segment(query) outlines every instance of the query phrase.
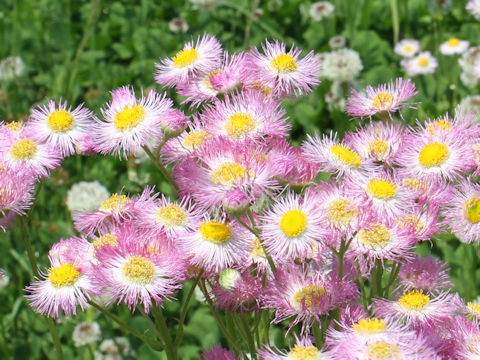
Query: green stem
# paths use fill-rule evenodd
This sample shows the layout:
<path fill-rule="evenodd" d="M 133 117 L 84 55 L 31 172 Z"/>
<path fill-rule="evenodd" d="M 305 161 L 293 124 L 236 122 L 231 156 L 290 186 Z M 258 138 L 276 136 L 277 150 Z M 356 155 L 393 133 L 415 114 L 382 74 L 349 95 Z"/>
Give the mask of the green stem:
<path fill-rule="evenodd" d="M 172 338 L 169 331 L 165 318 L 162 313 L 156 305 L 150 307 L 155 318 L 155 323 L 159 332 L 161 333 L 165 346 L 165 350 L 168 360 L 176 360 L 177 358 L 176 349 L 173 344 Z"/>
<path fill-rule="evenodd" d="M 147 321 L 150 325 L 150 326 L 155 332 L 157 336 L 157 338 L 161 341 L 163 341 L 163 334 L 159 332 L 159 331 L 156 326 L 156 325 L 151 318 L 145 311 L 143 307 L 139 306 L 138 308 L 142 315 Z"/>
<path fill-rule="evenodd" d="M 383 290 L 385 290 L 383 292 L 385 296 L 388 296 L 389 290 L 392 284 L 393 284 L 397 277 L 400 271 L 402 265 L 403 264 L 399 263 L 394 264 L 391 271 L 388 283 L 387 284 Z"/>
<path fill-rule="evenodd" d="M 257 359 L 256 349 L 254 339 L 250 330 L 250 328 L 246 320 L 245 319 L 244 314 L 242 311 L 238 316 L 240 320 L 240 323 L 244 330 L 246 336 L 247 344 L 248 347 L 250 352 L 251 358 L 255 360 Z"/>
<path fill-rule="evenodd" d="M 312 326 L 312 330 L 315 341 L 315 344 L 317 348 L 320 348 L 323 341 L 322 328 L 322 327 L 321 323 L 320 323 L 316 321 L 315 320 Z"/>
<path fill-rule="evenodd" d="M 358 261 L 356 261 L 356 267 L 358 274 L 358 279 L 360 290 L 361 290 L 362 300 L 365 312 L 367 312 L 368 308 L 367 294 L 366 293 L 363 276 L 362 275 Z"/>
<path fill-rule="evenodd" d="M 157 167 L 165 178 L 170 184 L 173 188 L 176 193 L 178 193 L 179 187 L 178 185 L 171 175 L 168 171 L 159 160 L 159 158 L 154 155 L 148 147 L 149 146 L 142 146 L 142 147 L 152 161 Z"/>
<path fill-rule="evenodd" d="M 52 336 L 57 355 L 57 359 L 59 360 L 63 360 L 63 351 L 61 347 L 61 342 L 53 320 L 54 319 L 46 317 L 47 325 Z"/>
<path fill-rule="evenodd" d="M 394 45 L 398 42 L 399 38 L 399 20 L 398 5 L 397 0 L 390 0 L 391 12 L 392 16 L 393 30 L 393 39 Z"/>
<path fill-rule="evenodd" d="M 250 16 L 247 16 L 244 37 L 244 50 L 248 50 L 251 32 L 251 26 L 254 19 L 256 9 L 258 8 L 260 0 L 253 0 L 251 8 L 251 11 Z"/>

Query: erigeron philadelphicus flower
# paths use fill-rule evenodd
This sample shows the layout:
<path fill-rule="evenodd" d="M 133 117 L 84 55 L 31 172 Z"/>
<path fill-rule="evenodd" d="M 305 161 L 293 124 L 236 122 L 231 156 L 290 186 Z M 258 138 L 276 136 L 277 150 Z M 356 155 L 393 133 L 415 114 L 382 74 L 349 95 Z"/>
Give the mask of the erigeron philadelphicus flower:
<path fill-rule="evenodd" d="M 462 180 L 456 187 L 447 208 L 443 212 L 445 223 L 449 226 L 451 230 L 462 242 L 469 243 L 476 241 L 480 241 L 480 184 L 474 184 L 467 180 Z"/>
<path fill-rule="evenodd" d="M 2 216 L 6 216 L 10 213 L 25 215 L 26 210 L 29 209 L 32 204 L 34 196 L 33 195 L 35 184 L 35 178 L 29 174 L 22 172 L 15 172 L 5 169 L 4 170 L 0 164 L 0 213 Z M 0 229 L 4 229 L 3 228 L 0 224 Z"/>
<path fill-rule="evenodd" d="M 468 48 L 470 44 L 469 41 L 463 40 L 457 39 L 459 38 L 452 37 L 447 41 L 441 44 L 440 47 L 440 52 L 444 55 L 452 55 L 461 54 L 465 52 Z"/>
<path fill-rule="evenodd" d="M 189 122 L 189 118 L 180 110 L 175 109 L 170 111 L 169 111 L 161 118 L 160 125 L 164 135 L 166 139 L 176 137 L 180 135 L 180 134 L 184 132 Z"/>
<path fill-rule="evenodd" d="M 272 43 L 266 41 L 262 45 L 263 55 L 254 47 L 251 52 L 251 60 L 257 76 L 261 83 L 269 84 L 273 84 L 272 94 L 277 97 L 297 96 L 312 92 L 313 87 L 317 86 L 320 82 L 319 78 L 321 65 L 320 59 L 312 51 L 300 58 L 302 51 L 293 45 L 287 53 L 286 44 L 276 41 Z"/>
<path fill-rule="evenodd" d="M 258 351 L 259 355 L 262 360 L 334 360 L 328 353 L 322 351 L 314 345 L 310 338 L 306 337 L 302 338 L 296 338 L 296 343 L 291 347 L 287 350 L 281 350 L 276 347 L 265 346 L 264 348 Z"/>
<path fill-rule="evenodd" d="M 331 38 L 330 39 L 328 43 L 331 48 L 334 49 L 345 47 L 346 41 L 345 37 L 341 35 L 338 35 Z"/>
<path fill-rule="evenodd" d="M 16 78 L 21 76 L 24 72 L 25 66 L 23 61 L 21 57 L 17 56 L 10 56 L 0 61 L 0 80 L 6 81 L 10 81 Z"/>
<path fill-rule="evenodd" d="M 478 64 L 480 57 L 480 46 L 478 46 L 469 48 L 466 52 L 462 54 L 458 60 L 459 65 L 462 69 L 462 74 L 461 72 L 460 78 L 463 84 L 470 88 L 474 88 L 478 83 Z"/>
<path fill-rule="evenodd" d="M 126 357 L 135 357 L 136 353 L 131 347 L 129 340 L 125 337 L 115 337 L 115 339 L 104 339 L 98 348 L 101 353 L 95 351 L 95 360 L 121 360 Z"/>
<path fill-rule="evenodd" d="M 169 30 L 175 33 L 181 32 L 185 33 L 188 29 L 189 27 L 187 21 L 180 17 L 176 17 L 171 19 L 168 25 L 169 26 Z"/>
<path fill-rule="evenodd" d="M 455 110 L 455 114 L 453 118 L 447 114 L 433 120 L 427 119 L 423 124 L 419 121 L 417 121 L 418 132 L 425 136 L 435 138 L 435 136 L 442 134 L 447 134 L 453 132 L 458 136 L 465 138 L 471 138 L 477 136 L 471 126 L 474 119 L 474 115 L 470 113 L 463 115 L 462 114 L 458 106 Z M 461 136 L 459 132 L 463 132 Z"/>
<path fill-rule="evenodd" d="M 272 270 L 268 261 L 266 254 L 258 237 L 257 237 L 252 234 L 250 238 L 249 247 L 249 255 L 246 261 L 245 266 L 254 266 L 257 272 L 263 274 L 271 271 Z M 286 259 L 281 263 L 284 263 L 288 260 Z"/>
<path fill-rule="evenodd" d="M 195 154 L 198 161 L 194 158 L 186 158 L 174 166 L 173 175 L 180 188 L 180 195 L 190 195 L 202 208 L 210 208 L 221 205 L 228 191 L 238 187 L 242 190 L 253 200 L 258 198 L 262 195 L 270 193 L 278 187 L 277 182 L 271 179 L 271 175 L 266 166 L 266 155 L 258 145 L 253 142 L 233 143 L 223 138 L 212 139 L 204 146 L 198 149 Z"/>
<path fill-rule="evenodd" d="M 251 139 L 261 141 L 266 137 L 285 137 L 291 126 L 287 122 L 288 117 L 285 116 L 285 112 L 281 107 L 280 103 L 273 99 L 264 97 L 259 93 L 250 91 L 238 93 L 226 98 L 224 101 L 215 101 L 212 106 L 207 106 L 202 114 L 202 119 L 205 124 L 205 130 L 214 136 L 222 136 L 227 138 L 232 141 L 241 141 L 245 139 Z"/>
<path fill-rule="evenodd" d="M 251 239 L 250 232 L 237 222 L 233 221 L 229 222 L 223 219 L 215 219 L 211 220 L 206 217 L 199 224 L 196 229 L 178 239 L 179 245 L 186 257 L 192 265 L 201 267 L 208 271 L 219 271 L 237 265 L 243 264 L 248 257 L 250 249 L 249 247 Z"/>
<path fill-rule="evenodd" d="M 456 316 L 451 320 L 449 328 L 447 329 L 452 339 L 455 339 L 453 352 L 451 358 L 474 360 L 478 359 L 480 352 L 480 329 L 477 321 L 468 320 L 461 316 Z"/>
<path fill-rule="evenodd" d="M 5 270 L 0 268 L 0 291 L 4 290 L 8 285 L 10 280 L 9 276 L 8 275 Z"/>
<path fill-rule="evenodd" d="M 214 345 L 212 350 L 204 351 L 203 355 L 202 360 L 236 360 L 236 359 L 235 355 L 231 352 L 227 350 L 222 348 L 221 345 L 217 344 L 215 345 Z"/>
<path fill-rule="evenodd" d="M 450 201 L 453 185 L 447 184 L 441 179 L 429 179 L 423 180 L 411 176 L 406 169 L 407 175 L 402 177 L 402 184 L 405 189 L 412 193 L 415 199 L 415 201 L 420 208 L 425 205 L 429 207 L 434 207 L 446 205 Z M 430 221 L 426 222 L 430 224 Z"/>
<path fill-rule="evenodd" d="M 401 56 L 406 58 L 410 58 L 414 56 L 420 49 L 420 44 L 418 40 L 414 39 L 403 39 L 396 44 L 394 49 L 395 53 L 396 53 Z"/>
<path fill-rule="evenodd" d="M 348 99 L 346 104 L 347 106 L 346 110 L 349 115 L 362 117 L 371 116 L 376 114 L 380 115 L 388 113 L 391 117 L 391 113 L 395 112 L 404 107 L 412 107 L 405 102 L 417 94 L 414 83 L 409 79 L 405 80 L 401 78 L 396 78 L 395 83 L 392 81 L 387 84 L 382 84 L 377 87 L 367 86 L 365 90 L 365 95 L 360 93 L 353 89 L 351 95 Z"/>
<path fill-rule="evenodd" d="M 99 291 L 107 295 L 106 304 L 124 302 L 130 308 L 134 310 L 138 303 L 142 304 L 146 312 L 157 303 L 161 303 L 166 299 L 171 299 L 173 294 L 181 287 L 181 282 L 184 278 L 185 271 L 183 262 L 179 261 L 176 256 L 168 251 L 158 252 L 152 251 L 146 234 L 140 232 L 133 226 L 129 226 L 122 231 L 117 233 L 117 245 L 111 246 L 104 246 L 97 250 L 96 256 L 98 263 L 94 266 L 95 285 Z"/>
<path fill-rule="evenodd" d="M 218 67 L 221 61 L 222 48 L 220 42 L 213 36 L 204 34 L 202 37 L 199 36 L 196 41 L 192 41 L 185 44 L 182 50 L 178 51 L 174 57 L 164 59 L 159 63 L 155 64 L 156 68 L 155 79 L 159 84 L 170 87 L 190 81 L 199 74 L 211 71 Z"/>
<path fill-rule="evenodd" d="M 309 10 L 309 14 L 311 18 L 315 21 L 320 21 L 327 17 L 331 16 L 334 10 L 334 4 L 333 6 L 330 2 L 324 1 L 320 1 L 312 4 Z"/>
<path fill-rule="evenodd" d="M 322 225 L 322 219 L 324 214 L 318 210 L 319 202 L 317 195 L 313 192 L 307 191 L 303 197 L 290 193 L 273 204 L 271 210 L 267 210 L 261 217 L 262 238 L 267 251 L 274 259 L 285 260 L 293 260 L 296 258 L 303 258 L 316 247 L 326 234 L 326 230 Z"/>
<path fill-rule="evenodd" d="M 429 255 L 425 256 L 416 255 L 415 257 L 410 260 L 406 266 L 403 266 L 400 271 L 398 276 L 400 280 L 400 286 L 407 290 L 411 290 L 418 289 L 427 293 L 431 293 L 440 292 L 441 290 L 450 288 L 452 284 L 447 272 L 447 263 L 444 262 Z"/>
<path fill-rule="evenodd" d="M 51 249 L 49 250 L 48 255 L 50 259 L 55 259 L 61 262 L 78 263 L 82 263 L 82 265 L 86 270 L 91 264 L 94 259 L 94 246 L 89 241 L 82 237 L 72 237 L 67 239 L 62 239 L 56 243 L 52 245 Z"/>
<path fill-rule="evenodd" d="M 470 11 L 474 17 L 478 20 L 480 20 L 480 0 L 470 0 L 467 4 L 465 8 L 465 9 Z"/>
<path fill-rule="evenodd" d="M 40 142 L 46 142 L 50 144 L 61 151 L 63 156 L 69 156 L 75 153 L 75 145 L 80 139 L 82 135 L 86 133 L 93 124 L 93 120 L 96 116 L 82 104 L 73 109 L 65 102 L 59 101 L 57 105 L 56 101 L 50 100 L 47 105 L 40 105 L 32 110 L 31 119 L 27 126 L 32 129 L 33 136 Z"/>
<path fill-rule="evenodd" d="M 50 145 L 36 140 L 32 133 L 32 129 L 28 130 L 26 129 L 17 134 L 0 134 L 0 162 L 6 168 L 16 173 L 21 172 L 25 172 L 30 174 L 35 177 L 49 177 L 49 170 L 57 168 L 61 163 L 62 157 L 59 151 L 55 149 Z"/>
<path fill-rule="evenodd" d="M 409 211 L 405 208 L 405 212 L 396 218 L 397 224 L 406 231 L 410 231 L 415 241 L 415 242 L 428 241 L 438 232 L 443 231 L 443 224 L 439 220 L 439 204 L 433 201 L 424 206 L 416 203 L 413 209 Z"/>
<path fill-rule="evenodd" d="M 73 331 L 72 336 L 73 341 L 75 347 L 81 347 L 79 346 L 89 345 L 93 344 L 101 339 L 101 332 L 99 324 L 94 321 L 92 322 L 83 322 L 76 325 Z"/>
<path fill-rule="evenodd" d="M 391 122 L 372 122 L 366 126 L 359 128 L 354 132 L 350 132 L 346 134 L 344 139 L 345 143 L 350 145 L 363 158 L 383 162 L 389 165 L 395 163 L 396 159 L 403 149 L 403 140 L 405 133 L 405 129 L 399 124 Z"/>
<path fill-rule="evenodd" d="M 474 122 L 476 123 L 480 122 L 480 95 L 470 95 L 472 96 L 467 96 L 462 99 L 459 105 L 459 111 L 460 115 L 464 116 L 468 114 L 473 113 L 475 114 L 475 117 Z"/>
<path fill-rule="evenodd" d="M 321 75 L 329 80 L 336 81 L 343 83 L 351 82 L 359 75 L 363 68 L 363 64 L 359 55 L 355 50 L 346 48 L 341 49 L 324 54 L 324 59 L 321 65 Z"/>
<path fill-rule="evenodd" d="M 99 208 L 102 202 L 110 197 L 109 191 L 98 181 L 90 181 L 92 182 L 82 181 L 75 184 L 68 190 L 67 194 L 66 205 L 71 212 L 83 210 L 92 211 Z"/>
<path fill-rule="evenodd" d="M 441 292 L 435 295 L 414 289 L 403 292 L 396 300 L 390 300 L 382 298 L 373 299 L 374 309 L 374 313 L 378 316 L 390 320 L 399 321 L 403 322 L 410 327 L 417 327 L 429 323 L 436 323 L 445 321 L 452 317 L 456 310 L 455 299 L 456 295 L 450 294 L 446 292 Z"/>
<path fill-rule="evenodd" d="M 307 273 L 307 270 L 303 270 L 296 265 L 291 265 L 287 268 L 282 268 L 277 271 L 274 278 L 267 283 L 264 294 L 261 298 L 262 307 L 266 309 L 275 309 L 275 317 L 272 323 L 278 323 L 289 318 L 293 318 L 288 325 L 289 329 L 299 323 L 302 323 L 302 333 L 305 333 L 314 320 L 319 321 L 320 316 L 327 314 L 332 310 L 343 306 L 357 295 L 358 290 L 353 283 L 345 281 L 341 281 L 331 273 L 328 275 L 318 272 Z"/>
<path fill-rule="evenodd" d="M 402 60 L 401 64 L 404 70 L 409 76 L 413 76 L 430 74 L 434 73 L 438 65 L 437 59 L 431 55 L 430 51 L 425 51 L 420 53 L 414 57 Z"/>
<path fill-rule="evenodd" d="M 108 103 L 101 110 L 105 121 L 96 120 L 95 129 L 95 141 L 97 151 L 105 154 L 109 153 L 126 157 L 130 153 L 134 152 L 141 146 L 147 145 L 152 140 L 163 136 L 160 129 L 162 118 L 172 111 L 172 101 L 166 98 L 164 93 L 162 96 L 153 90 L 149 91 L 147 96 L 142 95 L 140 99 L 137 99 L 132 88 L 125 86 L 112 91 L 112 101 Z"/>

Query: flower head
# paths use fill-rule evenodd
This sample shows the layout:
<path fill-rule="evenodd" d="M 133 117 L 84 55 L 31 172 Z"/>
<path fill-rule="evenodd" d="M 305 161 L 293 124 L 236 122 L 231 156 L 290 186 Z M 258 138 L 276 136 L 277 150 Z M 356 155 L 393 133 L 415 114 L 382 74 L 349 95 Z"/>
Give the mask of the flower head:
<path fill-rule="evenodd" d="M 420 49 L 420 44 L 418 40 L 414 39 L 405 39 L 400 41 L 395 45 L 394 52 L 406 58 L 410 58 L 414 56 Z"/>
<path fill-rule="evenodd" d="M 463 40 L 457 39 L 459 38 L 452 37 L 447 41 L 441 44 L 440 47 L 440 52 L 444 55 L 452 55 L 461 54 L 465 52 L 468 48 L 470 44 L 469 41 Z"/>

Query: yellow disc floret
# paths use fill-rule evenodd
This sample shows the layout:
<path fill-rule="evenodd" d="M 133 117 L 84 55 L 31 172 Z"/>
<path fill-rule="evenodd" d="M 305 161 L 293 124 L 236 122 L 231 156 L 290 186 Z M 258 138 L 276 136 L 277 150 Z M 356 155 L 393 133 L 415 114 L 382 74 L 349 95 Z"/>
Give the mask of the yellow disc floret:
<path fill-rule="evenodd" d="M 372 99 L 372 102 L 371 106 L 375 109 L 382 110 L 387 108 L 392 104 L 393 100 L 393 99 L 392 95 L 388 92 L 380 92 Z"/>
<path fill-rule="evenodd" d="M 180 51 L 172 58 L 174 65 L 178 67 L 183 67 L 187 66 L 191 64 L 198 58 L 199 54 L 197 50 L 195 48 L 191 47 L 192 48 L 187 48 Z"/>
<path fill-rule="evenodd" d="M 436 130 L 442 130 L 446 132 L 450 131 L 452 129 L 453 125 L 450 121 L 443 119 L 441 120 L 437 120 L 432 122 L 427 126 L 427 130 L 430 135 L 434 135 Z"/>
<path fill-rule="evenodd" d="M 429 295 L 424 294 L 417 290 L 412 290 L 405 293 L 400 297 L 398 301 L 401 306 L 407 310 L 411 310 L 420 311 L 426 308 L 430 304 L 430 299 Z"/>
<path fill-rule="evenodd" d="M 384 200 L 388 200 L 393 198 L 396 194 L 397 191 L 396 186 L 394 183 L 388 180 L 372 179 L 369 183 L 367 187 L 369 193 L 376 198 Z"/>
<path fill-rule="evenodd" d="M 185 221 L 187 218 L 187 214 L 179 205 L 175 204 L 168 204 L 170 205 L 163 206 L 158 209 L 156 213 L 157 219 L 162 223 L 166 225 L 173 226 L 180 226 L 184 225 Z"/>
<path fill-rule="evenodd" d="M 245 167 L 238 163 L 234 162 L 225 162 L 217 167 L 211 172 L 210 177 L 213 182 L 218 185 L 230 186 L 246 177 L 250 174 Z"/>
<path fill-rule="evenodd" d="M 305 347 L 303 346 L 295 345 L 292 350 L 289 351 L 288 355 L 288 359 L 295 360 L 317 360 L 320 354 L 320 351 L 314 346 Z"/>
<path fill-rule="evenodd" d="M 378 158 L 382 159 L 387 155 L 388 155 L 390 148 L 389 143 L 381 139 L 375 139 L 377 140 L 372 140 L 368 145 L 368 152 Z"/>
<path fill-rule="evenodd" d="M 450 38 L 447 42 L 448 46 L 451 47 L 455 47 L 459 46 L 460 42 L 460 39 L 456 38 Z"/>
<path fill-rule="evenodd" d="M 18 140 L 11 145 L 10 153 L 11 157 L 16 160 L 30 160 L 34 157 L 37 152 L 37 146 L 36 142 L 30 139 L 23 138 Z"/>
<path fill-rule="evenodd" d="M 217 244 L 224 244 L 230 240 L 232 234 L 232 230 L 230 226 L 222 223 L 211 221 L 213 222 L 203 223 L 199 226 L 199 230 L 203 238 L 208 241 Z"/>
<path fill-rule="evenodd" d="M 239 139 L 243 137 L 247 134 L 253 131 L 256 127 L 256 122 L 254 118 L 250 114 L 242 112 L 232 114 L 226 121 L 225 124 L 225 130 L 228 136 L 235 139 Z"/>
<path fill-rule="evenodd" d="M 279 224 L 282 231 L 286 236 L 291 237 L 297 237 L 303 234 L 307 227 L 307 217 L 301 210 L 295 209 L 287 212 L 283 215 L 281 219 Z"/>
<path fill-rule="evenodd" d="M 74 118 L 72 114 L 68 111 L 64 110 L 57 110 L 59 111 L 54 111 L 48 115 L 47 119 L 47 123 L 50 128 L 51 129 L 56 132 L 65 132 L 71 130 L 74 126 Z"/>
<path fill-rule="evenodd" d="M 21 131 L 23 128 L 23 122 L 19 121 L 12 121 L 6 125 L 9 130 L 17 132 Z"/>
<path fill-rule="evenodd" d="M 189 132 L 185 137 L 183 141 L 183 145 L 187 150 L 192 151 L 200 146 L 204 140 L 206 138 L 209 136 L 207 132 L 205 130 L 201 129 Z"/>
<path fill-rule="evenodd" d="M 421 67 L 426 67 L 428 66 L 430 62 L 428 58 L 426 57 L 421 57 L 419 58 L 418 59 L 418 65 Z"/>
<path fill-rule="evenodd" d="M 346 226 L 350 224 L 352 220 L 356 217 L 358 213 L 358 209 L 351 200 L 346 198 L 341 197 L 336 199 L 329 202 L 327 206 L 327 217 L 330 223 L 334 226 Z"/>
<path fill-rule="evenodd" d="M 367 246 L 374 247 L 382 247 L 386 245 L 390 242 L 391 238 L 390 232 L 388 228 L 382 224 L 377 223 L 365 229 L 360 229 L 358 232 L 358 240 L 362 243 Z"/>
<path fill-rule="evenodd" d="M 320 302 L 322 296 L 324 296 L 326 292 L 325 288 L 319 285 L 312 284 L 304 287 L 296 292 L 293 296 L 293 300 L 296 306 L 300 308 L 304 306 L 310 309 L 314 306 L 318 306 Z"/>
<path fill-rule="evenodd" d="M 55 267 L 49 268 L 48 273 L 48 277 L 52 285 L 56 288 L 60 288 L 74 285 L 77 281 L 80 278 L 81 274 L 72 263 L 67 262 Z"/>
<path fill-rule="evenodd" d="M 428 190 L 429 186 L 427 182 L 418 179 L 412 178 L 407 178 L 402 181 L 402 185 L 406 187 L 408 190 L 413 191 L 424 191 Z"/>
<path fill-rule="evenodd" d="M 295 60 L 292 55 L 288 54 L 281 54 L 271 60 L 271 66 L 276 70 L 283 73 L 288 73 L 292 72 L 296 70 L 298 66 L 295 61 Z"/>
<path fill-rule="evenodd" d="M 123 264 L 122 269 L 122 273 L 125 278 L 129 281 L 136 284 L 143 285 L 151 284 L 155 276 L 155 268 L 153 262 L 148 258 L 138 255 L 134 256 L 130 256 L 127 261 Z"/>
<path fill-rule="evenodd" d="M 334 156 L 345 164 L 354 167 L 358 167 L 361 165 L 362 161 L 360 155 L 356 152 L 340 144 L 336 144 L 332 146 L 331 151 Z"/>
<path fill-rule="evenodd" d="M 466 201 L 465 206 L 465 217 L 472 223 L 476 223 L 480 222 L 480 199 L 478 198 L 471 198 Z"/>
<path fill-rule="evenodd" d="M 384 320 L 376 318 L 365 318 L 356 323 L 352 325 L 352 327 L 357 333 L 361 333 L 374 334 L 381 333 L 385 331 L 387 326 Z"/>
<path fill-rule="evenodd" d="M 397 345 L 384 341 L 378 341 L 366 347 L 365 354 L 366 356 L 361 358 L 372 360 L 394 360 L 403 358 L 402 353 L 400 349 Z"/>
<path fill-rule="evenodd" d="M 257 257 L 266 258 L 266 254 L 257 236 L 255 238 L 250 245 L 251 250 L 250 255 L 253 257 Z"/>
<path fill-rule="evenodd" d="M 419 162 L 422 166 L 426 168 L 435 167 L 442 165 L 447 159 L 450 153 L 450 151 L 447 145 L 443 143 L 437 142 L 433 142 L 424 146 L 419 153 L 419 157 L 418 158 Z"/>
<path fill-rule="evenodd" d="M 119 195 L 115 193 L 111 195 L 111 197 L 101 203 L 99 209 L 106 212 L 117 211 L 127 204 L 130 200 L 126 195 Z"/>
<path fill-rule="evenodd" d="M 121 131 L 130 130 L 135 127 L 144 119 L 145 115 L 145 108 L 139 104 L 129 107 L 130 106 L 125 106 L 124 110 L 118 112 L 115 116 L 113 121 L 115 128 Z"/>
<path fill-rule="evenodd" d="M 99 237 L 93 241 L 93 245 L 95 249 L 96 250 L 97 250 L 107 245 L 117 245 L 117 237 L 115 234 L 109 233 Z"/>

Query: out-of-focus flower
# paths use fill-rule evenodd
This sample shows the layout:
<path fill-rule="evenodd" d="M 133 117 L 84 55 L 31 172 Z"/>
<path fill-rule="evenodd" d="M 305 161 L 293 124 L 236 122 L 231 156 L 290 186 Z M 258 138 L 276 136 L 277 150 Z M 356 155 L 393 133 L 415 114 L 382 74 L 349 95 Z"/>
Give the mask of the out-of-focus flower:
<path fill-rule="evenodd" d="M 71 212 L 81 210 L 92 211 L 100 207 L 103 201 L 104 201 L 110 197 L 110 192 L 98 181 L 93 181 L 89 182 L 85 181 L 81 181 L 81 182 L 74 184 L 67 193 L 66 205 Z"/>
<path fill-rule="evenodd" d="M 462 68 L 462 72 L 460 78 L 462 82 L 468 87 L 473 88 L 478 84 L 478 77 L 475 70 L 480 59 L 480 46 L 475 46 L 477 47 L 472 47 L 462 54 L 458 61 L 461 68 Z"/>
<path fill-rule="evenodd" d="M 100 352 L 97 351 L 95 354 L 95 360 L 119 360 L 130 357 L 134 357 L 136 353 L 131 348 L 130 343 L 127 338 L 123 337 L 117 337 L 114 339 L 106 339 L 100 344 L 99 348 Z"/>
<path fill-rule="evenodd" d="M 395 46 L 394 51 L 399 55 L 408 58 L 413 57 L 420 49 L 420 44 L 418 40 L 414 39 L 406 39 L 399 41 Z"/>
<path fill-rule="evenodd" d="M 185 33 L 189 28 L 188 23 L 183 18 L 179 17 L 174 17 L 176 18 L 171 19 L 169 23 L 169 30 L 175 33 L 181 32 Z"/>
<path fill-rule="evenodd" d="M 461 54 L 465 52 L 468 48 L 470 44 L 469 41 L 463 40 L 453 37 L 448 40 L 440 45 L 440 52 L 444 55 L 450 55 Z"/>
<path fill-rule="evenodd" d="M 219 0 L 190 0 L 193 6 L 193 9 L 196 10 L 210 11 L 214 9 L 218 6 L 219 6 L 220 2 Z"/>
<path fill-rule="evenodd" d="M 402 60 L 401 64 L 403 68 L 407 75 L 412 76 L 430 74 L 434 73 L 438 65 L 437 59 L 431 55 L 430 51 L 426 51 L 420 53 L 414 57 Z"/>
<path fill-rule="evenodd" d="M 9 81 L 21 76 L 24 71 L 24 63 L 21 57 L 17 56 L 10 56 L 0 61 L 0 80 Z"/>
<path fill-rule="evenodd" d="M 470 0 L 467 4 L 465 8 L 471 12 L 474 17 L 478 20 L 480 20 L 480 0 Z"/>
<path fill-rule="evenodd" d="M 330 16 L 333 13 L 334 9 L 334 5 L 329 2 L 325 1 L 319 1 L 321 2 L 316 2 L 311 5 L 309 12 L 310 17 L 314 20 L 316 21 L 320 21 L 325 18 Z"/>
<path fill-rule="evenodd" d="M 1 291 L 7 287 L 9 283 L 10 279 L 5 270 L 1 269 L 0 270 L 0 291 Z"/>
<path fill-rule="evenodd" d="M 75 347 L 81 347 L 79 346 L 89 345 L 93 344 L 101 339 L 101 332 L 100 327 L 98 323 L 94 321 L 95 322 L 83 322 L 75 326 L 72 336 L 73 341 Z"/>
<path fill-rule="evenodd" d="M 328 43 L 329 45 L 332 49 L 336 49 L 344 47 L 346 43 L 346 39 L 345 37 L 341 35 L 338 35 L 331 38 L 330 38 Z"/>
<path fill-rule="evenodd" d="M 459 110 L 462 115 L 466 115 L 470 113 L 474 113 L 475 114 L 475 118 L 474 122 L 480 122 L 480 95 L 472 95 L 466 97 L 460 102 L 459 106 Z"/>
<path fill-rule="evenodd" d="M 353 81 L 359 74 L 363 68 L 363 64 L 359 55 L 355 50 L 344 48 L 329 53 L 323 54 L 325 55 L 322 67 L 322 76 L 332 81 L 347 82 Z"/>

